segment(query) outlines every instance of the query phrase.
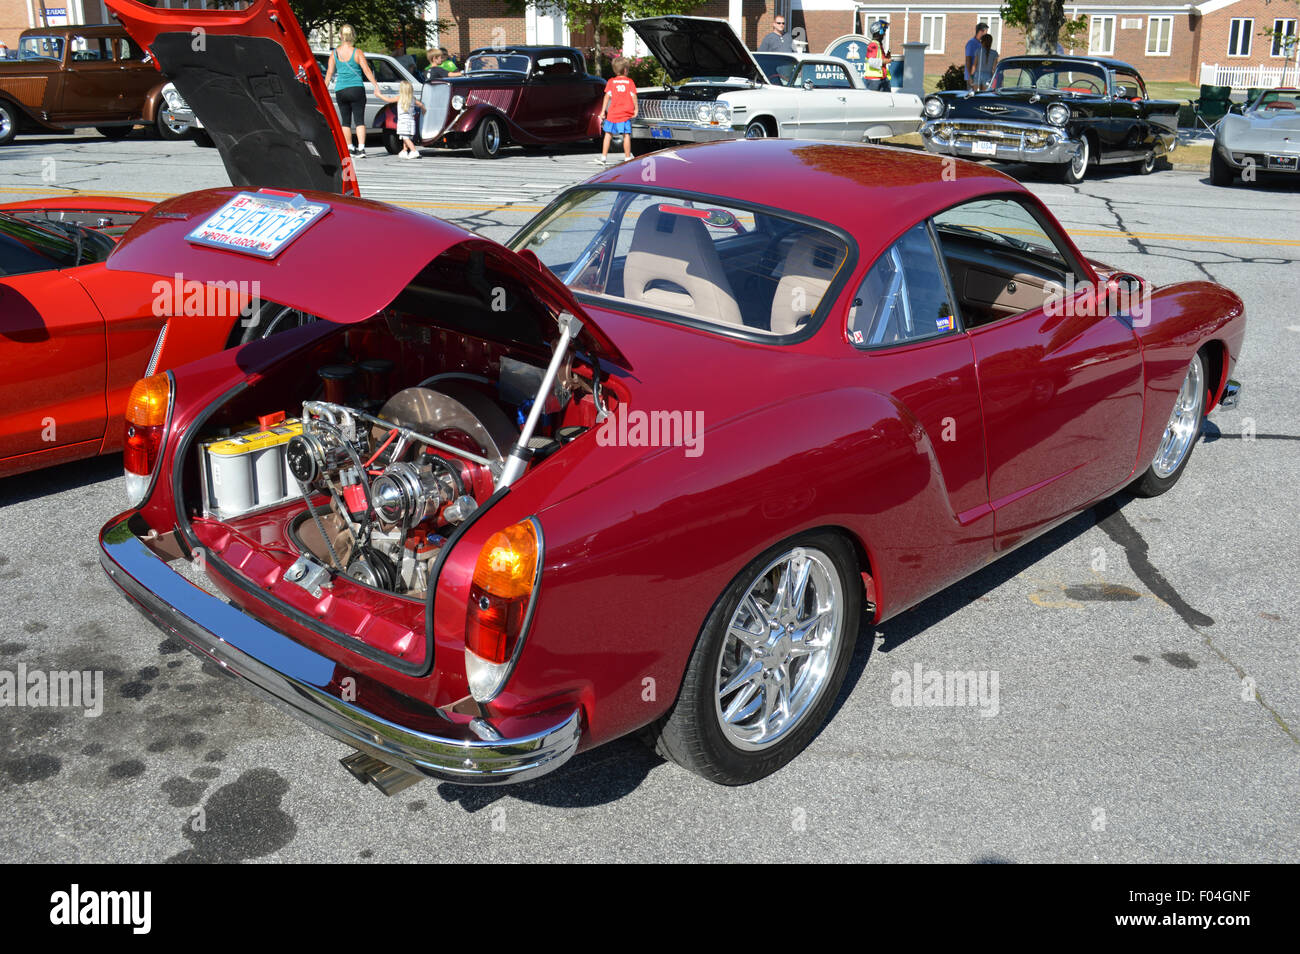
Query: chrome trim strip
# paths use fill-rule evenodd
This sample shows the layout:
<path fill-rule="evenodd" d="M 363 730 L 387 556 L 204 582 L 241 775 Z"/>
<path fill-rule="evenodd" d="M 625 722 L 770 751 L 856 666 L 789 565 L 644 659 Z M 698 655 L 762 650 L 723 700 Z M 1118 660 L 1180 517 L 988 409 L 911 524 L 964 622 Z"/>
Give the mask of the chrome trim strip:
<path fill-rule="evenodd" d="M 129 526 L 138 511 L 129 511 L 109 521 L 100 532 L 100 562 L 108 576 L 152 623 L 183 641 L 196 654 L 213 660 L 230 674 L 246 681 L 257 693 L 318 730 L 398 768 L 445 781 L 483 785 L 511 783 L 535 778 L 559 767 L 576 752 L 581 738 L 581 713 L 577 707 L 560 709 L 555 724 L 527 736 L 486 740 L 482 736 L 500 732 L 483 719 L 476 725 L 454 723 L 438 710 L 418 700 L 392 693 L 405 721 L 438 727 L 435 733 L 368 710 L 337 695 L 343 679 L 353 675 L 356 686 L 374 681 L 354 674 L 347 667 L 295 641 L 186 580 L 149 549 Z"/>
<path fill-rule="evenodd" d="M 148 363 L 145 372 L 144 377 L 152 376 L 155 372 L 158 361 L 161 354 L 168 330 L 169 325 L 169 321 L 165 321 L 161 327 Z"/>

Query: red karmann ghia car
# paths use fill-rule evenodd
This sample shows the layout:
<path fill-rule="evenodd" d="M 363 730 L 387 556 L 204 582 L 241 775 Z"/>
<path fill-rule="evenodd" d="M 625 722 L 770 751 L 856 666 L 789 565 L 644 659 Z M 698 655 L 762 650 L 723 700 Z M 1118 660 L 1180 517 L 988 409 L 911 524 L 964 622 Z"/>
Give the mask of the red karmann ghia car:
<path fill-rule="evenodd" d="M 120 426 L 130 389 L 140 377 L 313 319 L 266 299 L 248 300 L 247 289 L 186 285 L 187 276 L 106 270 L 104 263 L 119 235 L 153 204 L 131 199 L 86 195 L 0 204 L 0 364 L 6 371 L 0 386 L 0 477 L 123 449 L 124 433 Z M 327 96 L 319 71 L 309 71 L 307 84 L 248 70 L 246 75 L 208 80 L 190 102 L 216 118 L 209 132 L 224 145 L 222 154 L 233 185 L 274 187 L 286 182 L 327 192 L 357 194 L 356 178 L 344 153 L 341 127 L 313 113 L 301 118 L 290 143 L 283 136 L 285 110 L 314 105 L 313 84 Z M 281 103 L 274 94 L 282 89 L 288 101 Z M 127 440 L 127 454 L 140 451 Z M 247 61 L 233 56 L 238 69 Z M 187 82 L 194 71 L 183 70 Z"/>
<path fill-rule="evenodd" d="M 162 204 L 123 238 L 108 267 L 260 282 L 278 299 L 328 320 L 139 382 L 155 448 L 143 500 L 102 530 L 102 565 L 149 619 L 356 751 L 343 764 L 389 793 L 425 776 L 468 783 L 510 782 L 551 771 L 577 752 L 646 727 L 662 753 L 713 780 L 736 785 L 767 775 L 796 755 L 819 730 L 843 680 L 860 623 L 891 617 L 1106 496 L 1131 485 L 1142 495 L 1167 491 L 1184 471 L 1206 410 L 1237 396 L 1230 376 L 1245 334 L 1242 302 L 1230 291 L 1203 281 L 1155 288 L 1088 263 L 1033 194 L 997 171 L 927 155 L 876 147 L 761 140 L 687 147 L 607 171 L 561 195 L 505 248 L 435 219 L 374 203 L 307 193 L 302 202 L 319 210 L 267 259 L 240 251 L 235 202 L 270 203 L 232 189 L 195 193 Z M 147 10 L 111 0 L 139 42 L 154 50 L 154 32 L 213 22 L 205 11 Z M 265 2 L 241 13 L 240 29 L 264 38 L 292 25 L 286 6 Z M 363 284 L 351 280 L 351 255 L 372 236 L 393 251 Z M 213 591 L 198 588 L 168 563 L 200 562 Z"/>

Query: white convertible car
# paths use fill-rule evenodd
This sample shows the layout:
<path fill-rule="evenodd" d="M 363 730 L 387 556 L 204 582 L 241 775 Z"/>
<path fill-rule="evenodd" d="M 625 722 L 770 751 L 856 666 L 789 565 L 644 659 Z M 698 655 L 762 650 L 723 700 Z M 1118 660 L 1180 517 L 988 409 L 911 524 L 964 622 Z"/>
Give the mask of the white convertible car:
<path fill-rule="evenodd" d="M 707 18 L 668 16 L 634 21 L 630 24 L 663 66 L 673 86 L 638 90 L 638 115 L 633 122 L 633 140 L 639 151 L 667 144 L 741 138 L 780 137 L 859 142 L 916 132 L 922 121 L 922 99 L 912 94 L 867 90 L 854 70 L 843 60 L 825 55 L 749 52 L 726 21 Z"/>

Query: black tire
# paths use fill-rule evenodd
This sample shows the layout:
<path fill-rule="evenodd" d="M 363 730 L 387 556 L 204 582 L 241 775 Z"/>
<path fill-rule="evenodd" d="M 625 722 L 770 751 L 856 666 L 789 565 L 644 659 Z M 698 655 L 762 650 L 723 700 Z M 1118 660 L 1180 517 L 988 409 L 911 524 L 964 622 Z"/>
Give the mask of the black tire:
<path fill-rule="evenodd" d="M 401 139 L 394 130 L 383 129 L 382 136 L 384 147 L 389 155 L 395 155 L 402 151 L 403 145 Z"/>
<path fill-rule="evenodd" d="M 194 140 L 197 145 L 203 148 L 210 148 L 214 147 L 214 142 L 209 133 L 203 129 L 194 129 L 192 135 Z"/>
<path fill-rule="evenodd" d="M 661 150 L 669 144 L 650 139 L 638 139 L 633 137 L 631 149 L 633 157 L 640 157 Z"/>
<path fill-rule="evenodd" d="M 1235 171 L 1219 153 L 1216 145 L 1212 147 L 1210 166 L 1210 180 L 1213 185 L 1224 187 L 1231 186 L 1235 178 Z"/>
<path fill-rule="evenodd" d="M 647 729 L 646 737 L 661 755 L 714 782 L 729 785 L 749 784 L 778 770 L 806 748 L 821 729 L 843 683 L 861 622 L 862 586 L 853 550 L 843 537 L 828 531 L 800 534 L 765 551 L 747 565 L 723 593 L 706 620 L 689 663 L 675 703 L 668 713 Z M 741 602 L 752 587 L 769 586 L 782 560 L 800 560 L 800 552 L 819 579 L 810 595 L 820 604 L 819 586 L 825 588 L 839 605 L 840 617 L 825 659 L 810 654 L 802 664 L 784 663 L 792 676 L 788 702 L 794 708 L 802 681 L 817 672 L 806 667 L 820 665 L 824 675 L 773 739 L 744 747 L 723 724 L 722 699 L 730 699 L 743 715 L 760 697 L 760 710 L 770 704 L 769 693 L 776 692 L 767 667 L 779 653 L 783 659 L 795 643 L 779 625 L 758 623 L 776 642 L 764 642 L 764 656 L 741 646 L 729 633 L 732 623 L 741 618 Z M 759 666 L 759 671 L 729 693 L 723 695 L 718 684 L 723 678 L 724 652 L 738 669 Z M 829 583 L 832 573 L 839 584 L 838 597 Z M 747 661 L 731 654 L 736 651 L 750 654 Z"/>
<path fill-rule="evenodd" d="M 1156 453 L 1156 458 L 1140 478 L 1130 486 L 1131 493 L 1141 497 L 1155 497 L 1167 492 L 1177 483 L 1186 468 L 1199 438 L 1204 421 L 1210 384 L 1206 379 L 1206 363 L 1204 357 L 1198 352 L 1189 364 L 1183 385 Z M 1194 402 L 1194 407 L 1183 412 L 1183 421 L 1194 421 L 1190 438 L 1177 460 L 1161 459 L 1165 443 L 1176 424 L 1184 391 L 1189 392 L 1189 396 Z"/>
<path fill-rule="evenodd" d="M 1144 158 L 1134 165 L 1135 172 L 1139 175 L 1149 175 L 1154 171 L 1157 161 L 1154 150 L 1147 152 Z"/>
<path fill-rule="evenodd" d="M 471 140 L 471 148 L 475 157 L 481 159 L 494 159 L 498 157 L 504 145 L 504 133 L 500 122 L 495 116 L 489 116 L 480 122 L 473 134 Z"/>
<path fill-rule="evenodd" d="M 167 110 L 160 109 L 155 120 L 155 130 L 159 139 L 165 141 L 177 141 L 187 138 L 191 135 L 192 129 L 190 123 L 169 122 L 167 118 L 168 114 Z"/>
<path fill-rule="evenodd" d="M 1080 140 L 1081 150 L 1074 160 L 1064 163 L 1057 167 L 1057 176 L 1060 182 L 1067 184 L 1077 184 L 1083 181 L 1086 176 L 1088 163 L 1090 156 L 1090 145 L 1086 136 Z"/>
<path fill-rule="evenodd" d="M 18 130 L 19 114 L 16 108 L 8 102 L 0 101 L 0 147 L 10 144 L 16 137 Z"/>
<path fill-rule="evenodd" d="M 115 141 L 121 140 L 130 135 L 134 128 L 134 126 L 124 125 L 122 126 L 115 126 L 95 127 L 97 132 L 102 136 L 107 139 Z"/>
<path fill-rule="evenodd" d="M 766 125 L 760 120 L 754 120 L 747 125 L 744 134 L 746 139 L 756 139 L 769 138 L 770 133 Z"/>

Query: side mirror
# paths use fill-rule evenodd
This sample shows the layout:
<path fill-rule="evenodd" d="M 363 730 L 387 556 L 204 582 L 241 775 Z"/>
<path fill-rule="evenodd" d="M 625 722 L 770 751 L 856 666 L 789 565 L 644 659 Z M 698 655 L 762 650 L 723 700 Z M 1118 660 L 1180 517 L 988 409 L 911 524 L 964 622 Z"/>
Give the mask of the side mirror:
<path fill-rule="evenodd" d="M 1109 277 L 1105 285 L 1104 302 L 1098 302 L 1099 310 L 1110 316 L 1127 320 L 1134 327 L 1144 327 L 1150 324 L 1151 318 L 1151 285 L 1139 277 L 1127 272 L 1117 272 Z"/>

